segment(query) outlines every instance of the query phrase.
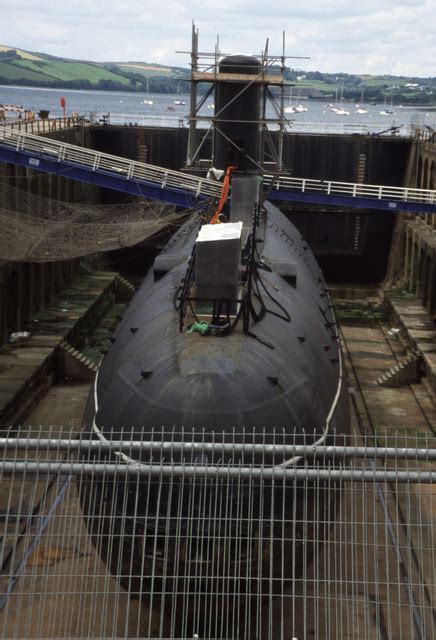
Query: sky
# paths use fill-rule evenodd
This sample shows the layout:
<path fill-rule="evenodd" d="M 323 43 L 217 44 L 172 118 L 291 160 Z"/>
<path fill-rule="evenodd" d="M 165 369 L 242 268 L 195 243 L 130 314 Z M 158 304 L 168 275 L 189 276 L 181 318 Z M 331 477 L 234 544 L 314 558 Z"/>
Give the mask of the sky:
<path fill-rule="evenodd" d="M 199 29 L 199 47 L 201 51 L 213 52 L 218 35 L 221 51 L 228 53 L 260 54 L 268 37 L 270 54 L 280 54 L 282 49 L 282 32 L 285 31 L 286 55 L 310 56 L 310 60 L 288 60 L 289 67 L 333 73 L 337 72 L 400 75 L 424 77 L 436 75 L 436 0 L 257 0 L 0 0 L 0 44 L 77 59 L 96 61 L 140 61 L 188 67 L 189 56 L 175 53 L 190 50 L 192 20 Z"/>

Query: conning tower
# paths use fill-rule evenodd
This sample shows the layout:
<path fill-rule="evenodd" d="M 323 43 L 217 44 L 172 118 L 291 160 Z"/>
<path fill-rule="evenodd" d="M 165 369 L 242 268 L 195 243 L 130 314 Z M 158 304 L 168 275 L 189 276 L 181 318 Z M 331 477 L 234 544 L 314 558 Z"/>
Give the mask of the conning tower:
<path fill-rule="evenodd" d="M 216 93 L 214 128 L 214 164 L 216 168 L 225 170 L 228 166 L 235 166 L 240 171 L 259 172 L 261 158 L 260 153 L 260 121 L 261 103 L 263 87 L 259 82 L 253 81 L 247 83 L 246 78 L 250 75 L 258 79 L 263 71 L 260 61 L 253 57 L 235 55 L 224 58 L 219 65 L 219 73 L 222 78 L 217 80 L 215 89 Z M 231 75 L 235 78 L 233 82 Z"/>

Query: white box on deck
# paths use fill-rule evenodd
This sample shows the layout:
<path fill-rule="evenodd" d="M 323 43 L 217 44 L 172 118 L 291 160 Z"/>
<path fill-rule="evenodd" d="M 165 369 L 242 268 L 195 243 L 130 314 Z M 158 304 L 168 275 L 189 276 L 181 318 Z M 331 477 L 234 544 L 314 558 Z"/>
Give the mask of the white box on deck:
<path fill-rule="evenodd" d="M 239 275 L 241 250 L 242 222 L 231 223 L 211 224 L 202 226 L 196 240 L 196 296 L 202 298 L 214 298 L 218 299 L 225 298 L 236 299 L 238 295 Z"/>
<path fill-rule="evenodd" d="M 240 241 L 242 232 L 243 223 L 241 221 L 232 223 L 206 224 L 201 227 L 196 240 L 197 243 L 204 242 L 218 242 L 221 240 L 235 240 Z"/>

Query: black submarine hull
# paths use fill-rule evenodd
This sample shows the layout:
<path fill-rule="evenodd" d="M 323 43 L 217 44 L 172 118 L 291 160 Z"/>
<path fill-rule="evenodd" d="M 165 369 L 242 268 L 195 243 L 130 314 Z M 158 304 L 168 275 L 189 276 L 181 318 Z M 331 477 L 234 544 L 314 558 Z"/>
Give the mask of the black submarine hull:
<path fill-rule="evenodd" d="M 321 443 L 329 432 L 348 430 L 348 404 L 343 398 L 343 376 L 336 324 L 324 278 L 311 251 L 296 229 L 278 209 L 268 204 L 263 249 L 261 259 L 267 270 L 262 271 L 260 289 L 269 311 L 261 322 L 252 325 L 258 339 L 253 339 L 238 330 L 225 337 L 205 336 L 178 330 L 178 313 L 174 305 L 175 293 L 183 278 L 199 226 L 196 221 L 185 224 L 162 252 L 159 262 L 149 273 L 127 310 L 114 335 L 114 340 L 100 365 L 88 413 L 88 426 L 104 438 L 117 438 L 124 431 L 140 436 L 144 431 L 161 430 L 206 433 L 249 429 L 293 433 L 307 444 Z"/>
<path fill-rule="evenodd" d="M 179 312 L 174 303 L 179 286 L 184 277 L 200 222 L 189 221 L 174 235 L 149 273 L 129 306 L 114 335 L 114 340 L 101 363 L 85 416 L 85 429 L 92 438 L 103 440 L 135 439 L 202 442 L 206 441 L 245 442 L 260 436 L 264 443 L 329 444 L 333 434 L 347 433 L 349 426 L 349 411 L 336 325 L 328 292 L 321 272 L 311 251 L 296 229 L 277 208 L 267 203 L 260 261 L 265 267 L 260 276 L 269 313 L 251 328 L 255 338 L 238 331 L 222 337 L 179 331 Z M 144 555 L 133 551 L 142 547 L 133 541 L 151 525 L 165 538 L 170 500 L 168 484 L 160 488 L 157 482 L 149 482 L 107 481 L 82 485 L 82 501 L 89 525 L 102 555 L 116 575 L 122 553 L 130 564 L 130 576 L 149 575 L 150 550 Z M 178 464 L 215 463 L 214 459 L 188 455 L 173 458 Z M 125 551 L 107 552 L 121 542 Z M 267 459 L 269 464 L 286 462 L 280 455 L 277 460 Z M 290 496 L 286 502 L 291 514 L 293 500 Z M 111 516 L 120 518 L 118 525 L 111 522 Z M 150 455 L 146 454 L 141 460 L 150 463 Z M 173 499 L 178 489 L 171 485 Z M 256 464 L 256 459 L 243 462 Z M 232 456 L 232 464 L 239 462 Z"/>
<path fill-rule="evenodd" d="M 323 275 L 309 247 L 293 224 L 273 205 L 266 202 L 254 225 L 253 210 L 261 206 L 259 169 L 261 156 L 260 118 L 262 97 L 265 89 L 257 80 L 262 74 L 262 62 L 255 57 L 235 55 L 221 59 L 215 88 L 216 110 L 214 117 L 214 163 L 218 169 L 235 172 L 238 177 L 232 179 L 230 222 L 242 220 L 246 235 L 256 243 L 250 265 L 245 260 L 245 269 L 255 267 L 249 278 L 252 327 L 243 322 L 224 335 L 190 333 L 180 320 L 180 311 L 174 303 L 187 272 L 201 225 L 200 219 L 186 223 L 171 239 L 140 287 L 114 336 L 114 340 L 100 367 L 93 396 L 93 431 L 100 437 L 112 437 L 123 429 L 140 434 L 145 429 L 183 430 L 198 434 L 254 430 L 270 433 L 281 430 L 309 443 L 321 443 L 332 430 L 342 431 L 348 419 L 344 411 L 341 356 L 335 319 Z M 252 82 L 241 81 L 241 77 L 254 78 Z M 197 315 L 190 300 L 190 310 Z M 220 287 L 218 296 L 227 288 Z M 217 280 L 225 276 L 217 272 Z"/>

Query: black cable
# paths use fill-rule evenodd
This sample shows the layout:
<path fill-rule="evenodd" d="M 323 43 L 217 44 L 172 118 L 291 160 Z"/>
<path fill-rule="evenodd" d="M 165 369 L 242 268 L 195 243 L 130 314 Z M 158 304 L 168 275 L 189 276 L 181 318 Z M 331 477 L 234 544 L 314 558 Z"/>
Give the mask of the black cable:
<path fill-rule="evenodd" d="M 196 314 L 192 305 L 192 301 L 190 297 L 188 297 L 187 300 L 187 302 L 191 311 L 192 314 L 196 322 L 200 322 L 198 317 Z"/>
<path fill-rule="evenodd" d="M 176 311 L 179 311 L 181 306 L 181 298 L 177 298 L 182 290 L 183 290 L 184 280 L 182 280 L 180 284 L 177 287 L 174 294 L 173 299 L 173 305 Z"/>
<path fill-rule="evenodd" d="M 261 278 L 257 272 L 257 278 L 265 292 L 274 304 L 275 304 L 282 310 L 285 315 L 283 316 L 267 308 L 267 312 L 279 318 L 285 320 L 283 321 L 291 322 L 291 317 L 289 313 L 285 307 L 275 298 L 272 295 L 268 290 Z"/>
<path fill-rule="evenodd" d="M 257 277 L 254 281 L 255 290 L 254 294 L 259 301 L 260 305 L 261 305 L 261 309 L 259 313 L 256 313 L 256 317 L 253 318 L 257 321 L 258 321 L 262 320 L 265 316 L 267 311 L 267 308 L 265 303 L 260 293 L 260 291 L 258 286 Z M 254 305 L 252 305 L 253 309 L 254 311 Z"/>

